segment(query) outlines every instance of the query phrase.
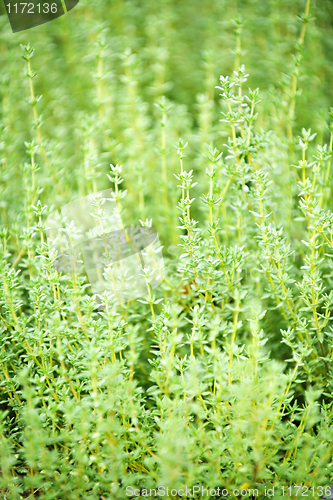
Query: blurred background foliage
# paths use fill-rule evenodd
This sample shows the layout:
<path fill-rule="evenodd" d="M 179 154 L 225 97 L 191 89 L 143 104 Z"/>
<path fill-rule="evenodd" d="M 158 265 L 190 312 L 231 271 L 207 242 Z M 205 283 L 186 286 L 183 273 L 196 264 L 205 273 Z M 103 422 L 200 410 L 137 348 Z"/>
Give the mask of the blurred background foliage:
<path fill-rule="evenodd" d="M 151 210 L 157 211 L 158 191 L 151 188 L 160 182 L 158 166 L 165 152 L 169 181 L 178 170 L 178 162 L 172 147 L 180 136 L 190 142 L 193 167 L 202 165 L 201 153 L 205 143 L 212 143 L 222 150 L 228 126 L 220 123 L 220 99 L 216 87 L 220 74 L 229 75 L 243 63 L 249 76 L 248 85 L 252 88 L 260 87 L 257 128 L 280 130 L 284 123 L 301 26 L 300 18 L 305 8 L 305 1 L 274 0 L 264 1 L 199 0 L 125 1 L 83 1 L 72 12 L 50 23 L 24 32 L 12 34 L 6 15 L 1 15 L 1 112 L 2 146 L 10 163 L 2 189 L 10 190 L 1 206 L 3 219 L 13 222 L 18 215 L 17 190 L 21 188 L 23 197 L 22 166 L 26 159 L 24 142 L 31 140 L 35 135 L 28 80 L 25 76 L 26 67 L 20 45 L 30 43 L 36 49 L 32 65 L 38 76 L 34 79 L 35 93 L 43 96 L 36 106 L 42 121 L 41 129 L 52 167 L 52 175 L 45 175 L 44 166 L 38 175 L 46 198 L 51 191 L 57 204 L 62 204 L 69 192 L 84 191 L 82 172 L 86 161 L 85 175 L 99 177 L 98 188 L 104 188 L 109 163 L 127 163 L 124 172 L 126 186 L 131 190 L 132 183 L 139 188 L 133 190 L 138 203 L 133 203 L 134 217 L 147 215 Z M 294 129 L 298 134 L 302 127 L 310 127 L 319 134 L 319 143 L 328 138 L 325 122 L 332 101 L 333 75 L 332 61 L 333 45 L 333 4 L 328 0 L 312 1 L 299 77 Z M 163 95 L 166 99 L 167 118 L 166 151 L 163 151 L 161 124 L 163 113 L 157 106 Z M 141 190 L 146 201 L 146 208 L 138 213 L 139 200 Z M 200 168 L 203 178 L 205 168 Z"/>

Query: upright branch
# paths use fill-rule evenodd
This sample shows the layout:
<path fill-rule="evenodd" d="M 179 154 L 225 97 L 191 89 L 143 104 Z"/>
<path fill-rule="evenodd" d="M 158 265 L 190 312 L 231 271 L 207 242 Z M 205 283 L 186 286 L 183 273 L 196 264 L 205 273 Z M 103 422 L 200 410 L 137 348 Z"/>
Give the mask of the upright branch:
<path fill-rule="evenodd" d="M 312 0 L 307 0 L 306 3 L 305 12 L 299 16 L 300 21 L 301 19 L 302 25 L 300 35 L 296 44 L 296 55 L 293 56 L 294 64 L 293 73 L 292 71 L 291 87 L 289 97 L 289 105 L 287 117 L 287 130 L 290 152 L 293 159 L 294 157 L 293 130 L 293 122 L 295 113 L 295 109 L 297 93 L 297 89 L 299 74 L 300 67 L 303 56 L 303 49 L 305 37 L 306 29 L 307 25 L 310 20 L 310 1 Z"/>

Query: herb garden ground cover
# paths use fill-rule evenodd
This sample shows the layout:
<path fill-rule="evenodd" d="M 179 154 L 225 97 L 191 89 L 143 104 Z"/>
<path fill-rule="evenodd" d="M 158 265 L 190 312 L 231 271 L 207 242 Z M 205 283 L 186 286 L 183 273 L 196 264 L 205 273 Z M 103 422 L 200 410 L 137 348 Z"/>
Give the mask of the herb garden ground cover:
<path fill-rule="evenodd" d="M 69 14 L 29 30 L 13 34 L 2 5 L 0 20 L 1 95 L 0 230 L 0 497 L 6 499 L 95 500 L 155 497 L 180 498 L 190 490 L 189 498 L 290 496 L 330 497 L 329 485 L 333 483 L 333 323 L 333 205 L 332 201 L 333 85 L 333 3 L 323 0 L 239 0 L 163 0 L 159 2 L 132 0 L 83 0 Z M 102 230 L 98 237 L 105 242 L 108 202 L 116 208 L 115 228 L 128 236 L 128 227 L 141 228 L 144 234 L 157 234 L 160 245 L 138 279 L 145 289 L 126 301 L 109 291 L 95 293 L 87 265 L 74 244 L 81 234 L 73 222 L 62 230 L 77 251 L 74 269 L 58 267 L 62 243 L 49 232 L 52 214 L 93 194 L 94 208 L 80 214 L 82 225 L 91 215 Z M 96 274 L 112 287 L 114 261 L 102 251 L 108 265 Z"/>

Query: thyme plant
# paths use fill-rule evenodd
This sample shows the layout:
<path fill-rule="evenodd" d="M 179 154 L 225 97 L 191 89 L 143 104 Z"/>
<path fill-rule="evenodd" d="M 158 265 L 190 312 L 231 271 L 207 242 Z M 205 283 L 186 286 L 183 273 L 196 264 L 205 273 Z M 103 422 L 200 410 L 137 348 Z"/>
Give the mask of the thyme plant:
<path fill-rule="evenodd" d="M 135 0 L 106 2 L 82 1 L 75 10 L 45 26 L 13 35 L 5 16 L 1 15 L 0 51 L 4 69 L 1 79 L 0 206 L 0 496 L 5 499 L 118 499 L 144 497 L 159 487 L 170 488 L 161 495 L 179 497 L 178 490 L 199 486 L 209 490 L 196 497 L 221 496 L 208 491 L 225 491 L 233 498 L 264 496 L 272 489 L 277 498 L 304 494 L 328 498 L 333 480 L 332 444 L 333 334 L 333 261 L 332 148 L 333 144 L 332 71 L 332 4 L 299 0 L 235 2 L 228 0 L 141 2 Z M 155 227 L 163 246 L 164 266 L 161 286 L 152 289 L 153 268 L 142 269 L 147 294 L 124 304 L 108 293 L 94 296 L 82 262 L 68 273 L 58 267 L 60 241 L 49 238 L 48 215 L 75 199 L 94 193 L 94 216 L 102 226 L 105 219 L 100 191 L 112 189 L 120 226 Z M 74 245 L 77 235 L 71 223 L 63 231 Z"/>

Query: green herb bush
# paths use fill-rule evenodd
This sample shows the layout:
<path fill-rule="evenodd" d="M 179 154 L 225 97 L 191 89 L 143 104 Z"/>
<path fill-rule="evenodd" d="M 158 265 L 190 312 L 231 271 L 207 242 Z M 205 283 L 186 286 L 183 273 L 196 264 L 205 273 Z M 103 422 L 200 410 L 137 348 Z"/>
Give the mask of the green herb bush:
<path fill-rule="evenodd" d="M 276 498 L 282 498 L 283 488 L 300 485 L 309 496 L 321 496 L 333 479 L 333 420 L 332 413 L 333 357 L 332 329 L 333 278 L 332 146 L 333 131 L 332 90 L 333 3 L 323 0 L 256 0 L 112 1 L 84 0 L 67 15 L 51 23 L 14 35 L 4 14 L 0 18 L 1 87 L 0 240 L 0 494 L 5 500 L 27 498 L 82 500 L 137 498 L 131 488 L 185 487 L 226 488 L 235 499 L 234 488 L 257 488 L 261 498 L 274 485 Z M 124 225 L 153 225 L 162 241 L 165 266 L 162 285 L 153 291 L 150 286 L 151 270 L 146 270 L 147 295 L 122 305 L 115 304 L 107 294 L 101 296 L 103 307 L 99 309 L 85 273 L 66 274 L 56 271 L 56 244 L 47 237 L 46 217 L 54 210 L 75 199 L 112 187 Z"/>

